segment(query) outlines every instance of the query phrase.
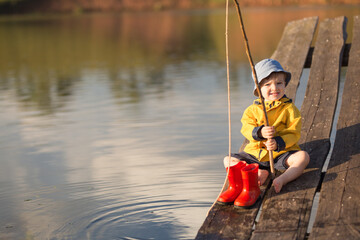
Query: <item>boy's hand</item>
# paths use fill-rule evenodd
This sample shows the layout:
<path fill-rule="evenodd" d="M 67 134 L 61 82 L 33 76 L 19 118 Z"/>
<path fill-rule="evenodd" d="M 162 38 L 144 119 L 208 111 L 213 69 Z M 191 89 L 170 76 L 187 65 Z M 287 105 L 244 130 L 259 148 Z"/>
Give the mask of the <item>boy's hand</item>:
<path fill-rule="evenodd" d="M 263 138 L 270 139 L 274 137 L 275 137 L 275 127 L 271 126 L 264 126 L 261 130 L 261 134 Z"/>
<path fill-rule="evenodd" d="M 277 149 L 277 141 L 276 143 L 275 139 L 271 139 L 271 138 L 266 141 L 264 143 L 268 151 L 273 151 Z"/>

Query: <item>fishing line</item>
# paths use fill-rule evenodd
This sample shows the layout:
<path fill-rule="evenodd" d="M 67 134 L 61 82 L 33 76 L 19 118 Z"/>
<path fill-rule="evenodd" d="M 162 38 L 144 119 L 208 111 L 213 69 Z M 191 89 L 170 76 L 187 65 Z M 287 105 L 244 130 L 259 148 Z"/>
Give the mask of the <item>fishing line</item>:
<path fill-rule="evenodd" d="M 229 61 L 229 57 L 228 34 L 228 20 L 229 2 L 230 1 L 226 0 L 226 8 L 225 31 L 226 60 L 227 78 L 227 83 L 228 119 L 229 143 L 229 150 L 227 170 L 227 174 L 221 190 L 216 199 L 211 206 L 207 213 L 207 216 L 210 211 L 216 203 L 221 194 L 225 189 L 229 173 L 231 157 L 231 103 L 230 92 Z M 236 6 L 239 20 L 241 29 L 245 44 L 246 52 L 252 71 L 254 81 L 256 88 L 263 110 L 266 122 L 266 126 L 269 126 L 269 122 L 263 97 L 261 93 L 253 61 L 251 55 L 247 37 L 245 31 L 240 8 L 238 1 L 234 0 L 235 6 Z M 272 151 L 269 151 L 269 156 L 271 175 L 272 180 L 275 176 L 275 172 Z"/>
<path fill-rule="evenodd" d="M 227 174 L 221 190 L 216 199 L 211 206 L 207 213 L 207 215 L 208 215 L 210 211 L 216 203 L 221 194 L 224 190 L 225 189 L 229 173 L 230 166 L 231 150 L 231 108 L 230 87 L 229 66 L 229 57 L 228 36 L 228 20 L 229 2 L 230 1 L 226 0 L 226 8 L 225 29 L 225 42 L 226 60 L 227 80 L 227 87 L 228 115 L 228 131 L 229 137 L 228 135 L 229 140 L 228 141 L 229 147 L 228 152 L 229 150 L 229 157 L 227 170 Z"/>

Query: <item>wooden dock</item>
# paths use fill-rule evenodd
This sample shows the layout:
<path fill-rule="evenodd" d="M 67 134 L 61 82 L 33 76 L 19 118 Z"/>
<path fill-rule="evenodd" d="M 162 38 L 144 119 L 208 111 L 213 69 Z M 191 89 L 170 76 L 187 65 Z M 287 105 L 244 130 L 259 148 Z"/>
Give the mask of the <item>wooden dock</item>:
<path fill-rule="evenodd" d="M 304 174 L 294 181 L 286 185 L 279 194 L 275 193 L 269 180 L 262 188 L 262 198 L 252 209 L 235 209 L 231 206 L 224 206 L 216 205 L 210 210 L 195 239 L 339 239 L 360 239 L 360 182 L 360 125 L 360 16 L 355 16 L 353 22 L 353 37 L 350 44 L 346 44 L 347 36 L 346 30 L 347 18 L 341 17 L 326 19 L 318 24 L 318 17 L 313 17 L 290 22 L 286 26 L 278 46 L 272 57 L 282 63 L 285 69 L 292 73 L 292 79 L 286 91 L 288 97 L 295 99 L 301 75 L 304 68 L 310 68 L 309 78 L 303 103 L 300 111 L 303 117 L 300 143 L 300 147 L 310 154 L 311 161 Z M 322 168 L 330 150 L 330 136 L 336 107 L 341 98 L 342 102 L 338 122 L 334 147 L 327 172 L 322 172 Z M 320 200 L 317 213 L 312 231 L 308 231 L 311 210 L 313 206 L 315 192 L 320 192 Z M 346 70 L 346 77 L 343 93 L 339 97 L 340 72 Z M 311 47 L 317 26 L 319 24 L 315 45 Z"/>

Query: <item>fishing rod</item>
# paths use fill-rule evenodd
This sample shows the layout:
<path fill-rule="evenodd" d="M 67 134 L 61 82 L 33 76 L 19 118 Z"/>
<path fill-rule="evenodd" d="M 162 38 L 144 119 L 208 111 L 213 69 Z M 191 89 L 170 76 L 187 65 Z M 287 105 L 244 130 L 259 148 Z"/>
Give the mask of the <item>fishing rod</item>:
<path fill-rule="evenodd" d="M 233 0 L 236 6 L 239 20 L 241 29 L 245 44 L 246 49 L 246 53 L 251 66 L 252 72 L 253 77 L 258 95 L 259 96 L 266 122 L 266 126 L 269 126 L 269 122 L 267 114 L 263 96 L 262 96 L 258 82 L 258 80 L 255 69 L 253 61 L 251 56 L 250 49 L 247 37 L 245 32 L 244 25 L 243 21 L 239 4 L 237 0 Z M 273 157 L 273 153 L 270 149 L 269 153 L 269 157 L 271 174 L 271 178 L 274 179 L 275 175 L 274 162 Z"/>

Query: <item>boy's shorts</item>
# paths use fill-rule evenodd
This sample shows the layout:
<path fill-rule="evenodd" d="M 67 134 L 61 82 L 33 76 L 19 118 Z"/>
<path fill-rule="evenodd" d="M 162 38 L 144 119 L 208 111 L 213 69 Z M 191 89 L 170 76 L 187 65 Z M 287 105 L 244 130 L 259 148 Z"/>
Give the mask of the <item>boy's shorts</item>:
<path fill-rule="evenodd" d="M 270 163 L 269 161 L 261 162 L 257 160 L 254 156 L 243 151 L 242 152 L 236 153 L 232 153 L 231 156 L 240 160 L 248 162 L 246 163 L 248 164 L 255 163 L 259 164 L 259 168 L 261 169 L 268 170 L 270 169 Z M 286 152 L 278 156 L 274 159 L 274 168 L 280 171 L 283 171 L 287 169 L 288 167 L 286 163 L 286 160 L 293 154 L 297 152 L 298 151 L 288 151 L 290 152 Z"/>

